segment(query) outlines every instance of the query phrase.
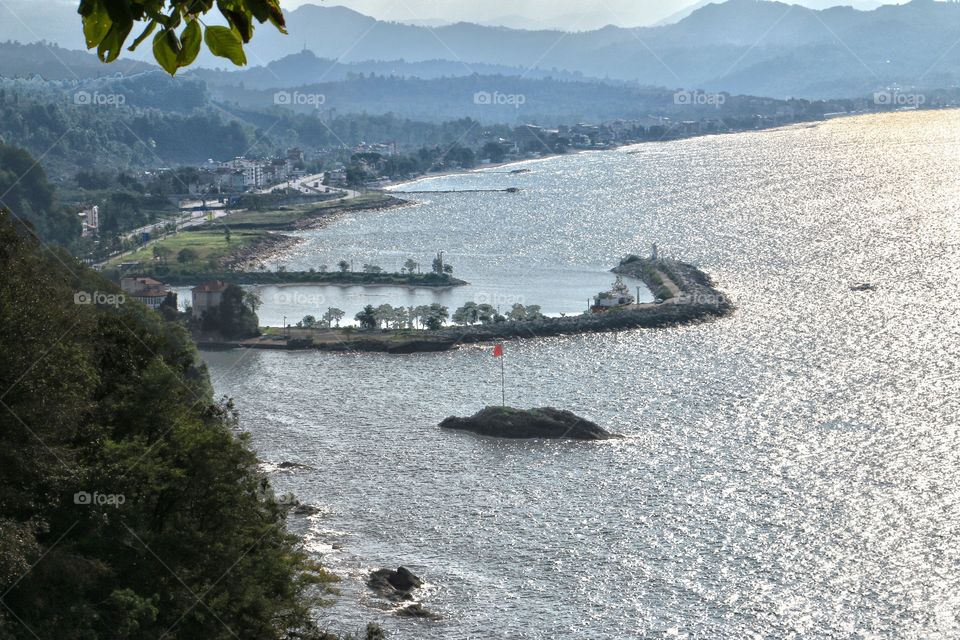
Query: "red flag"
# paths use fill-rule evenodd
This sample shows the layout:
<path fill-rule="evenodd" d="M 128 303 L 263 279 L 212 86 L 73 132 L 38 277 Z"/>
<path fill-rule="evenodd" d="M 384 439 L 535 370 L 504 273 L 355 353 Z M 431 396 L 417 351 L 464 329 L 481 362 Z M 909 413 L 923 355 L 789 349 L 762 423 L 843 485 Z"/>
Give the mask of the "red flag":
<path fill-rule="evenodd" d="M 503 345 L 502 344 L 498 344 L 494 347 L 493 352 L 493 356 L 496 357 L 503 357 L 504 353 Z"/>

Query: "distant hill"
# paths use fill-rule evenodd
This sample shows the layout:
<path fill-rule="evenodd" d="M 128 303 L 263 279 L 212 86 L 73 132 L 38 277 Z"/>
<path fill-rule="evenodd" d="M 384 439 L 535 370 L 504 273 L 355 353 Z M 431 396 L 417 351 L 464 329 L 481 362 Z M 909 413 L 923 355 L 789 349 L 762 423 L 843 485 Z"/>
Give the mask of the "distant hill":
<path fill-rule="evenodd" d="M 38 76 L 46 80 L 68 80 L 106 77 L 118 74 L 128 75 L 154 69 L 155 66 L 129 59 L 119 61 L 114 65 L 104 65 L 93 55 L 85 52 L 66 49 L 47 43 L 35 43 L 22 45 L 17 43 L 0 43 L 0 77 L 9 78 L 27 78 Z"/>
<path fill-rule="evenodd" d="M 902 5 L 883 5 L 869 12 L 842 6 L 819 10 L 766 0 L 731 0 L 703 5 L 674 24 L 640 28 L 607 27 L 573 34 L 554 30 L 521 30 L 462 23 L 431 27 L 380 21 L 343 7 L 304 5 L 288 13 L 290 35 L 284 36 L 269 27 L 259 27 L 248 52 L 251 65 L 265 68 L 235 79 L 263 86 L 295 86 L 361 72 L 424 78 L 496 74 L 536 77 L 587 77 L 647 85 L 782 97 L 826 98 L 860 96 L 889 87 L 933 89 L 960 85 L 960 3 L 914 0 Z M 48 29 L 73 43 L 80 40 L 78 26 L 67 2 L 52 0 Z M 337 61 L 335 65 L 314 65 L 298 70 L 296 58 L 273 68 L 268 64 L 302 52 L 306 48 L 322 59 Z M 46 29 L 26 29 L 12 19 L 0 22 L 0 38 L 33 37 Z M 55 65 L 41 55 L 34 65 L 53 75 Z M 229 64 L 204 54 L 197 64 L 225 67 Z M 0 5 L 0 15 L 9 6 L 25 0 L 9 0 Z M 19 61 L 15 68 L 30 69 L 31 60 Z M 150 57 L 148 46 L 134 55 Z M 869 6 L 870 0 L 855 1 L 858 6 Z M 108 68 L 123 71 L 123 63 Z M 369 61 L 395 61 L 374 65 Z"/>
<path fill-rule="evenodd" d="M 524 76 L 532 79 L 583 80 L 583 73 L 560 70 L 524 69 L 511 66 L 480 63 L 467 66 L 460 62 L 448 60 L 431 60 L 419 62 L 406 62 L 402 60 L 354 62 L 347 63 L 317 57 L 313 52 L 308 50 L 287 56 L 263 66 L 231 71 L 206 69 L 190 70 L 187 75 L 205 80 L 210 86 L 241 85 L 248 89 L 265 89 L 297 87 L 316 82 L 337 82 L 369 74 L 406 78 L 434 79 L 477 74 L 485 75 Z"/>
<path fill-rule="evenodd" d="M 272 60 L 301 50 L 305 46 L 319 56 L 347 62 L 401 59 L 409 63 L 443 59 L 461 62 L 466 75 L 475 64 L 574 71 L 590 77 L 635 81 L 648 85 L 697 88 L 776 96 L 830 97 L 859 95 L 891 85 L 937 87 L 960 84 L 960 49 L 953 47 L 960 29 L 960 4 L 920 0 L 901 5 L 884 5 L 870 12 L 842 6 L 819 11 L 785 3 L 750 0 L 733 0 L 701 7 L 674 25 L 631 29 L 612 27 L 570 35 L 557 31 L 524 31 L 462 23 L 432 29 L 375 20 L 341 7 L 302 6 L 289 14 L 290 36 L 286 38 L 262 29 L 253 47 L 259 60 Z"/>
<path fill-rule="evenodd" d="M 771 98 L 723 95 L 718 105 L 678 100 L 673 89 L 589 81 L 564 81 L 500 75 L 475 75 L 432 79 L 368 76 L 283 89 L 253 89 L 236 85 L 210 86 L 212 99 L 233 110 L 310 114 L 322 120 L 345 114 L 393 115 L 418 121 L 439 122 L 468 118 L 487 125 L 501 124 L 516 125 L 533 122 L 543 125 L 594 123 L 624 119 L 650 120 L 663 117 L 675 122 L 705 118 L 719 120 L 750 118 L 758 114 L 770 116 L 804 114 L 814 116 L 829 111 L 845 111 L 868 106 L 864 98 L 830 103 L 799 101 L 780 101 Z M 719 129 L 732 128 L 732 124 L 720 122 Z"/>

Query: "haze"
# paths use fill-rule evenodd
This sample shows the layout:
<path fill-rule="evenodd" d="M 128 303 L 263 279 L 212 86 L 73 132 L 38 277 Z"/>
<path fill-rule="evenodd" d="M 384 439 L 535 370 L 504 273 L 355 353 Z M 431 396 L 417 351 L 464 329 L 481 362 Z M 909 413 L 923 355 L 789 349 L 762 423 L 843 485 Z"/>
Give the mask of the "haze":
<path fill-rule="evenodd" d="M 582 30 L 595 29 L 610 24 L 627 27 L 653 25 L 661 21 L 683 17 L 687 10 L 708 4 L 709 0 L 531 0 L 520 3 L 510 0 L 488 0 L 482 3 L 458 0 L 344 0 L 337 2 L 318 2 L 314 0 L 289 0 L 282 3 L 285 8 L 292 9 L 305 4 L 321 4 L 325 6 L 344 6 L 380 19 L 427 25 L 433 25 L 464 21 L 526 29 L 551 28 L 570 30 Z M 902 2 L 867 0 L 838 1 L 834 0 L 803 0 L 793 3 L 816 9 L 822 9 L 834 6 L 848 6 L 868 10 L 883 4 L 902 4 Z"/>

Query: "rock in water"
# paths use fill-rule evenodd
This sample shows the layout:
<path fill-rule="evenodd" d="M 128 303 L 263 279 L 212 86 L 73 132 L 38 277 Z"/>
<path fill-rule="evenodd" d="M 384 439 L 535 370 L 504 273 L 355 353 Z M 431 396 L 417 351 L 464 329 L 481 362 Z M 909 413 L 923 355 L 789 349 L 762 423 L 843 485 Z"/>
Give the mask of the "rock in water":
<path fill-rule="evenodd" d="M 372 572 L 367 582 L 368 586 L 379 595 L 393 601 L 411 600 L 413 591 L 421 587 L 424 583 L 420 578 L 404 567 L 399 567 L 396 571 L 388 569 L 382 569 Z"/>
<path fill-rule="evenodd" d="M 394 613 L 398 616 L 408 618 L 430 620 L 439 620 L 443 618 L 440 615 L 424 608 L 422 604 L 418 603 L 414 603 L 401 608 Z"/>
<path fill-rule="evenodd" d="M 533 439 L 537 438 L 550 439 L 602 440 L 622 437 L 608 432 L 594 423 L 575 415 L 569 411 L 550 408 L 541 408 L 524 410 L 507 407 L 488 407 L 469 418 L 450 417 L 440 424 L 441 428 L 467 431 L 490 437 L 521 439 Z"/>

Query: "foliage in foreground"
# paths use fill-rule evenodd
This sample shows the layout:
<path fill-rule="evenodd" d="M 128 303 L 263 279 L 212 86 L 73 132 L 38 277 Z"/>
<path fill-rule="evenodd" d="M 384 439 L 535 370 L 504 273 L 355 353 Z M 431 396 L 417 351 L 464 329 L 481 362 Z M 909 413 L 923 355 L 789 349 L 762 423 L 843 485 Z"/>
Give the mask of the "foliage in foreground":
<path fill-rule="evenodd" d="M 285 529 L 285 509 L 277 501 L 244 435 L 236 435 L 236 415 L 229 403 L 214 403 L 208 378 L 186 333 L 135 302 L 104 297 L 118 293 L 111 285 L 64 254 L 42 248 L 9 214 L 0 214 L 0 420 L 0 640 L 37 638 L 80 639 L 213 639 L 330 638 L 317 632 L 308 615 L 325 578 Z"/>
<path fill-rule="evenodd" d="M 89 49 L 96 48 L 98 57 L 105 63 L 112 62 L 118 58 L 136 23 L 143 23 L 143 32 L 134 39 L 128 49 L 133 50 L 153 35 L 152 46 L 153 54 L 159 65 L 170 74 L 193 63 L 205 43 L 212 54 L 231 60 L 235 65 L 245 65 L 247 60 L 242 46 L 251 40 L 256 23 L 270 22 L 282 32 L 286 31 L 279 0 L 232 0 L 228 2 L 217 1 L 216 7 L 229 26 L 202 24 L 203 17 L 214 8 L 214 0 L 81 0 L 79 7 L 86 44 Z"/>

